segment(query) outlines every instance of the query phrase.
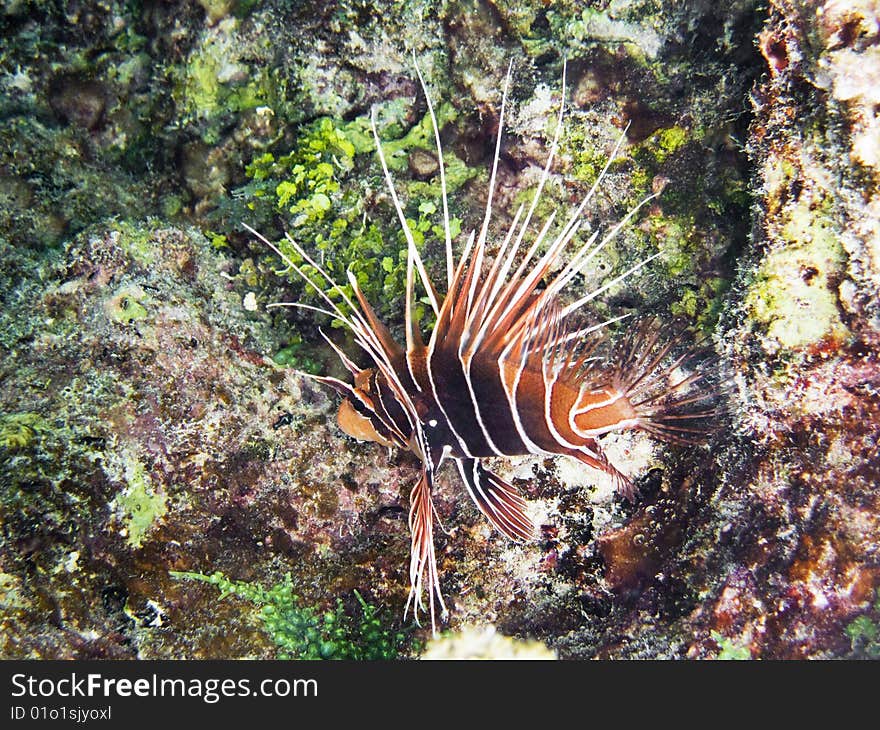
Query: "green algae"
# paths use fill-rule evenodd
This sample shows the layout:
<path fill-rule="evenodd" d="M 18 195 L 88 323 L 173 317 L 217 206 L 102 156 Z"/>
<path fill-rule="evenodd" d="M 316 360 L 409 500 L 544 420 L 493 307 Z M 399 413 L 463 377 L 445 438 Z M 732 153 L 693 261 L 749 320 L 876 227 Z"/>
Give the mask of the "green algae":
<path fill-rule="evenodd" d="M 581 9 L 578 4 L 574 3 L 568 8 L 565 3 L 559 9 L 546 13 L 554 37 L 567 40 L 569 46 L 580 47 L 589 47 L 598 43 L 621 45 L 632 60 L 643 64 L 656 58 L 661 50 L 662 40 L 650 17 L 638 17 L 643 8 L 642 4 L 634 3 L 629 7 L 618 8 L 624 12 L 590 7 Z"/>
<path fill-rule="evenodd" d="M 717 660 L 751 660 L 751 653 L 748 647 L 728 637 L 723 636 L 719 631 L 711 631 L 711 638 L 719 645 L 719 651 L 716 657 Z"/>
<path fill-rule="evenodd" d="M 129 324 L 135 321 L 147 318 L 149 314 L 143 303 L 147 298 L 146 292 L 140 286 L 132 285 L 121 288 L 105 302 L 105 310 L 108 316 L 114 321 L 121 324 Z"/>
<path fill-rule="evenodd" d="M 880 658 L 880 588 L 878 588 L 875 595 L 875 599 L 869 614 L 860 615 L 847 624 L 845 632 L 851 643 L 851 649 L 854 656 L 875 659 Z"/>
<path fill-rule="evenodd" d="M 429 114 L 426 114 L 402 136 L 396 136 L 394 127 L 386 127 L 381 134 L 383 152 L 390 169 L 399 172 L 404 170 L 407 165 L 407 154 L 414 149 L 433 149 L 435 140 L 432 121 Z M 438 126 L 441 130 L 446 124 L 457 119 L 457 113 L 453 105 L 448 102 L 442 102 L 435 111 Z M 450 191 L 454 192 L 457 188 L 456 179 L 451 179 L 447 181 Z"/>
<path fill-rule="evenodd" d="M 302 605 L 302 601 L 295 593 L 292 579 L 289 573 L 278 583 L 268 588 L 254 582 L 233 581 L 219 571 L 209 575 L 199 573 L 170 571 L 173 578 L 201 581 L 219 588 L 221 600 L 230 595 L 234 595 L 256 605 L 264 629 L 278 649 L 278 659 L 317 660 L 384 660 L 401 658 L 409 641 L 407 633 L 384 628 L 378 609 L 364 600 L 360 593 L 353 591 L 358 604 L 356 611 L 348 611 L 338 598 L 334 607 L 325 611 Z"/>
<path fill-rule="evenodd" d="M 273 362 L 282 367 L 289 367 L 301 371 L 314 374 L 321 374 L 323 370 L 323 365 L 321 361 L 314 357 L 313 350 L 302 338 L 298 333 L 294 333 L 289 342 L 272 356 Z"/>
<path fill-rule="evenodd" d="M 20 413 L 12 413 L 0 414 L 0 445 L 10 451 L 24 449 L 28 447 L 43 433 L 49 429 L 49 425 L 42 416 L 36 413 L 24 412 Z"/>
<path fill-rule="evenodd" d="M 586 125 L 568 124 L 562 134 L 560 141 L 560 155 L 569 160 L 568 174 L 574 179 L 588 186 L 593 184 L 607 164 L 609 171 L 614 171 L 627 163 L 629 159 L 625 154 L 621 153 L 609 162 L 608 155 L 606 151 L 595 146 L 595 139 Z"/>
<path fill-rule="evenodd" d="M 210 145 L 219 141 L 225 124 L 243 112 L 265 106 L 285 117 L 290 110 L 287 95 L 287 78 L 280 68 L 249 62 L 248 42 L 239 34 L 239 21 L 232 16 L 224 18 L 203 33 L 197 46 L 190 54 L 186 65 L 169 67 L 168 73 L 173 84 L 172 95 L 179 110 L 181 119 L 188 124 L 194 123 L 199 126 L 201 138 Z"/>
<path fill-rule="evenodd" d="M 686 144 L 690 139 L 689 131 L 680 126 L 676 125 L 661 129 L 653 133 L 646 141 L 645 146 L 652 155 L 657 164 L 662 164 L 666 161 Z"/>
<path fill-rule="evenodd" d="M 156 491 L 142 463 L 134 455 L 126 454 L 124 458 L 125 476 L 128 483 L 126 488 L 116 496 L 116 505 L 124 522 L 128 546 L 136 549 L 141 547 L 147 534 L 157 520 L 161 519 L 167 512 L 167 503 L 165 495 Z"/>
<path fill-rule="evenodd" d="M 21 608 L 26 606 L 25 594 L 19 577 L 10 573 L 0 572 L 0 607 L 7 611 Z"/>
<path fill-rule="evenodd" d="M 766 347 L 774 351 L 779 348 L 795 350 L 814 344 L 827 337 L 842 337 L 848 332 L 840 317 L 837 297 L 832 284 L 842 274 L 846 256 L 838 238 L 838 230 L 825 205 L 814 206 L 805 198 L 794 206 L 780 213 L 782 223 L 775 246 L 764 256 L 746 293 L 744 304 L 751 319 L 759 325 L 766 334 Z"/>
<path fill-rule="evenodd" d="M 859 658 L 880 659 L 880 587 L 875 592 L 875 599 L 868 613 L 858 616 L 846 625 L 845 632 L 850 641 L 853 656 Z"/>
<path fill-rule="evenodd" d="M 405 289 L 407 243 L 396 219 L 386 230 L 381 214 L 372 220 L 361 191 L 349 185 L 353 170 L 374 164 L 375 142 L 371 135 L 369 117 L 363 116 L 346 123 L 323 117 L 304 127 L 291 152 L 278 156 L 268 151 L 255 158 L 245 169 L 252 182 L 243 190 L 250 198 L 247 206 L 262 217 L 283 214 L 290 236 L 312 256 L 316 256 L 337 285 L 329 284 L 286 237 L 276 243 L 285 256 L 301 269 L 312 285 L 304 290 L 303 300 L 319 303 L 318 290 L 333 299 L 344 312 L 346 299 L 355 296 L 347 278 L 350 271 L 368 300 L 384 315 L 397 311 Z M 445 239 L 439 211 L 440 186 L 436 173 L 431 181 L 413 180 L 402 182 L 406 220 L 417 249 L 423 253 L 431 240 L 439 246 Z M 434 141 L 430 118 L 428 114 L 397 139 L 383 140 L 383 149 L 390 169 L 401 170 L 407 165 L 408 154 Z M 446 153 L 447 191 L 453 193 L 478 173 L 453 154 Z M 402 117 L 405 108 L 394 102 L 379 115 L 388 123 L 383 133 L 401 133 L 403 127 L 392 120 Z M 451 105 L 442 105 L 438 111 L 440 123 L 455 119 Z M 414 313 L 416 320 L 428 319 L 426 301 L 418 301 Z M 461 221 L 454 217 L 449 221 L 453 238 L 460 232 Z M 293 284 L 301 286 L 298 273 L 288 272 Z"/>
<path fill-rule="evenodd" d="M 685 317 L 694 324 L 697 331 L 707 336 L 714 330 L 723 309 L 727 294 L 730 288 L 730 281 L 722 277 L 709 277 L 702 282 L 698 288 L 685 288 L 679 299 L 670 303 L 669 308 L 670 313 L 677 317 Z"/>

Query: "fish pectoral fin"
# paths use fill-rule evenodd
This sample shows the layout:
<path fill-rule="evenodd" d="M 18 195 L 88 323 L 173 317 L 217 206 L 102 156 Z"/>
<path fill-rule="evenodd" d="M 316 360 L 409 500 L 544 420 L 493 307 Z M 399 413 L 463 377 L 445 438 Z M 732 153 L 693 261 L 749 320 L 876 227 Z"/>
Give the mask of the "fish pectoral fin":
<path fill-rule="evenodd" d="M 526 513 L 527 503 L 519 494 L 514 487 L 483 467 L 477 459 L 457 459 L 456 463 L 460 474 L 471 497 L 478 508 L 496 529 L 511 539 L 529 541 L 535 539 L 536 533 L 535 525 Z"/>
<path fill-rule="evenodd" d="M 410 500 L 409 524 L 411 539 L 410 568 L 410 592 L 406 603 L 405 616 L 411 604 L 417 624 L 419 610 L 427 610 L 431 617 L 432 633 L 436 636 L 436 621 L 435 600 L 439 605 L 442 619 L 448 613 L 441 594 L 433 537 L 434 506 L 431 496 L 433 481 L 432 474 L 427 470 L 423 470 L 422 476 L 412 490 Z M 428 608 L 423 605 L 422 596 L 425 591 L 428 595 Z"/>
<path fill-rule="evenodd" d="M 317 375 L 303 371 L 296 371 L 298 375 L 303 377 L 329 386 L 342 395 L 348 397 L 354 397 L 354 390 L 351 385 L 334 377 Z"/>

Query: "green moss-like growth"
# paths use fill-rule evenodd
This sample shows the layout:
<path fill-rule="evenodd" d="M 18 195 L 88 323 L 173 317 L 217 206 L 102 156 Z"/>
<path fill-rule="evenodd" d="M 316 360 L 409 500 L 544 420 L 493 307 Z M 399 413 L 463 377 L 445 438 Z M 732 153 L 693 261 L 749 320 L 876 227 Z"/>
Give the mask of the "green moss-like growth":
<path fill-rule="evenodd" d="M 408 638 L 404 633 L 392 631 L 383 627 L 376 608 L 364 600 L 357 591 L 354 592 L 359 608 L 359 616 L 347 613 L 340 599 L 333 609 L 322 612 L 313 608 L 302 606 L 298 597 L 294 594 L 291 576 L 287 574 L 281 582 L 268 589 L 258 584 L 231 580 L 218 571 L 210 575 L 196 573 L 171 571 L 172 577 L 206 582 L 217 587 L 221 593 L 221 599 L 229 595 L 235 595 L 259 607 L 259 616 L 267 633 L 279 648 L 278 657 L 282 659 L 300 659 L 375 660 L 400 658 Z"/>
<path fill-rule="evenodd" d="M 343 124 L 324 117 L 305 127 L 291 153 L 279 157 L 267 152 L 250 162 L 245 171 L 252 181 L 244 190 L 250 209 L 263 219 L 283 218 L 283 225 L 293 239 L 316 259 L 339 286 L 332 286 L 301 256 L 287 238 L 277 242 L 283 253 L 301 269 L 315 287 L 306 287 L 301 300 L 326 307 L 315 289 L 327 294 L 344 310 L 344 297 L 354 297 L 347 275 L 350 270 L 368 299 L 382 315 L 397 314 L 405 288 L 406 242 L 395 216 L 388 232 L 380 220 L 370 221 L 361 190 L 352 188 L 345 183 L 356 165 L 375 164 L 369 153 L 375 153 L 375 144 L 370 135 L 367 116 Z M 439 212 L 439 181 L 435 179 L 401 185 L 407 222 L 418 249 L 422 252 L 432 238 L 439 247 L 444 239 Z M 434 136 L 427 116 L 400 138 L 383 142 L 383 149 L 391 169 L 402 169 L 407 165 L 408 153 L 427 144 Z M 447 187 L 451 193 L 476 173 L 453 155 L 447 155 Z M 400 129 L 394 115 L 386 110 L 389 120 L 385 129 Z M 425 300 L 416 306 L 415 318 L 426 318 Z M 443 106 L 440 113 L 440 121 L 452 119 L 451 107 Z M 450 220 L 453 236 L 461 229 L 459 219 Z M 298 275 L 290 270 L 290 281 L 296 286 L 303 286 Z"/>
<path fill-rule="evenodd" d="M 715 659 L 722 660 L 747 660 L 751 659 L 751 653 L 747 647 L 742 645 L 730 638 L 723 636 L 720 632 L 712 631 L 710 635 L 713 640 L 719 645 L 719 651 Z"/>
<path fill-rule="evenodd" d="M 616 12 L 590 7 L 584 8 L 577 2 L 568 7 L 563 4 L 559 10 L 548 11 L 547 17 L 554 36 L 563 38 L 573 47 L 583 46 L 588 47 L 600 42 L 612 42 L 620 45 L 634 61 L 643 63 L 656 57 L 660 50 L 662 42 L 660 36 L 650 23 L 638 18 L 639 5 L 629 8 L 625 6 Z"/>
<path fill-rule="evenodd" d="M 129 324 L 135 321 L 145 319 L 149 313 L 142 303 L 148 296 L 141 287 L 135 285 L 125 287 L 119 290 L 105 302 L 105 311 L 112 320 L 121 324 Z"/>
<path fill-rule="evenodd" d="M 777 246 L 765 256 L 745 297 L 746 308 L 751 317 L 766 334 L 765 348 L 774 352 L 780 348 L 792 350 L 806 347 L 828 337 L 842 337 L 848 331 L 839 316 L 837 296 L 832 288 L 832 281 L 842 273 L 846 255 L 840 244 L 832 219 L 822 206 L 813 206 L 805 197 L 789 210 L 782 212 L 784 222 L 779 233 Z"/>
<path fill-rule="evenodd" d="M 571 161 L 568 173 L 571 177 L 582 183 L 587 187 L 595 182 L 608 162 L 608 152 L 596 147 L 594 139 L 588 135 L 588 129 L 585 125 L 567 124 L 560 142 L 560 152 L 562 157 Z M 613 171 L 623 164 L 628 164 L 628 159 L 624 154 L 620 154 L 614 159 L 610 161 L 609 170 Z"/>
<path fill-rule="evenodd" d="M 660 251 L 655 267 L 663 269 L 665 281 L 677 282 L 677 286 L 669 292 L 668 312 L 675 317 L 685 317 L 696 331 L 705 335 L 713 330 L 718 320 L 730 283 L 726 278 L 702 274 L 712 253 L 707 251 L 703 237 L 706 230 L 697 223 L 692 215 L 656 214 L 645 218 L 633 235 L 646 253 Z"/>
<path fill-rule="evenodd" d="M 10 451 L 27 448 L 40 434 L 48 429 L 48 423 L 37 413 L 19 413 L 0 414 L 0 446 Z"/>
<path fill-rule="evenodd" d="M 703 136 L 703 132 L 696 132 L 678 125 L 658 129 L 631 150 L 630 157 L 632 166 L 628 173 L 632 183 L 633 194 L 628 203 L 634 205 L 650 192 L 657 176 L 677 177 L 679 173 L 674 171 L 675 160 L 684 153 L 685 148 L 691 143 L 698 144 Z M 707 181 L 704 175 L 683 185 L 681 180 L 665 189 L 660 202 L 675 215 L 693 218 L 693 196 L 697 186 L 701 195 L 708 198 L 707 207 L 723 207 L 723 203 L 708 195 L 704 187 Z"/>
<path fill-rule="evenodd" d="M 225 126 L 242 112 L 264 105 L 285 116 L 288 110 L 287 77 L 282 69 L 252 62 L 252 57 L 261 55 L 239 31 L 239 20 L 229 15 L 205 32 L 184 65 L 171 67 L 169 72 L 173 86 L 173 96 L 183 122 L 197 125 L 203 140 L 210 145 L 216 143 L 220 138 Z"/>
<path fill-rule="evenodd" d="M 143 466 L 135 457 L 125 457 L 125 475 L 129 486 L 116 497 L 116 505 L 123 518 L 125 526 L 128 544 L 134 548 L 140 548 L 153 523 L 167 513 L 166 496 L 155 491 Z"/>
<path fill-rule="evenodd" d="M 146 268 L 153 266 L 157 260 L 160 250 L 152 236 L 152 231 L 150 227 L 137 225 L 128 221 L 118 221 L 115 225 L 116 230 L 113 234 L 116 243 L 128 254 L 134 258 L 137 263 Z"/>
<path fill-rule="evenodd" d="M 713 261 L 719 254 L 713 237 L 709 211 L 695 209 L 692 202 L 694 191 L 685 192 L 672 185 L 662 191 L 648 215 L 642 216 L 637 226 L 628 226 L 619 241 L 605 249 L 600 260 L 612 272 L 622 264 L 621 256 L 645 257 L 659 251 L 660 255 L 651 268 L 662 273 L 662 281 L 676 283 L 667 289 L 668 310 L 674 317 L 685 317 L 697 332 L 708 335 L 716 326 L 730 282 L 721 276 L 706 276 L 706 271 L 718 271 Z M 659 129 L 625 153 L 621 153 L 609 163 L 609 180 L 617 173 L 624 173 L 628 182 L 627 187 L 615 191 L 623 208 L 632 208 L 644 202 L 655 186 L 656 181 L 689 144 L 700 142 L 704 134 L 676 125 Z M 594 183 L 608 162 L 607 150 L 597 147 L 584 125 L 572 125 L 564 133 L 560 144 L 561 156 L 569 162 L 567 174 L 586 188 Z M 542 212 L 546 217 L 550 203 L 561 205 L 545 192 Z M 727 200 L 718 200 L 714 211 L 720 215 L 728 206 Z M 702 186 L 706 180 L 698 178 L 693 185 Z"/>
<path fill-rule="evenodd" d="M 864 614 L 858 617 L 848 624 L 845 631 L 850 640 L 853 656 L 874 659 L 880 659 L 880 588 L 876 593 L 876 598 L 872 608 L 871 614 Z"/>
<path fill-rule="evenodd" d="M 390 169 L 399 172 L 406 169 L 408 152 L 414 149 L 426 149 L 430 150 L 434 148 L 434 133 L 430 115 L 426 115 L 401 136 L 396 136 L 394 127 L 385 127 L 383 133 L 383 150 Z M 436 111 L 437 121 L 440 128 L 455 119 L 457 115 L 452 105 L 448 103 L 442 103 Z M 363 117 L 355 121 L 355 126 L 366 127 L 367 117 Z M 454 175 L 448 182 L 453 190 L 458 188 Z"/>
<path fill-rule="evenodd" d="M 288 344 L 286 345 L 273 356 L 273 361 L 278 365 L 284 367 L 290 367 L 302 371 L 319 375 L 322 371 L 322 363 L 311 355 L 310 349 L 307 344 L 300 335 L 295 333 Z"/>
<path fill-rule="evenodd" d="M 658 130 L 646 140 L 645 147 L 650 153 L 658 164 L 662 164 L 680 149 L 688 142 L 688 131 L 678 125 Z"/>
<path fill-rule="evenodd" d="M 670 304 L 670 312 L 676 316 L 684 316 L 694 322 L 698 331 L 707 335 L 714 329 L 721 312 L 725 295 L 729 289 L 731 283 L 726 279 L 719 277 L 710 277 L 702 282 L 698 289 L 686 289 L 680 299 Z"/>

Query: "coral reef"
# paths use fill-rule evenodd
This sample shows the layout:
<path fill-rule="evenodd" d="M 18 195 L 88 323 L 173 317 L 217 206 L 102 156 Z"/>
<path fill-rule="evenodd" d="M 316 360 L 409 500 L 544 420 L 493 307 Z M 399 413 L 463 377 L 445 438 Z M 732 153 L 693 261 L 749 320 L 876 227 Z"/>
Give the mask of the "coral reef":
<path fill-rule="evenodd" d="M 379 477 L 365 452 L 341 450 L 339 462 L 319 457 L 333 434 L 326 395 L 257 352 L 269 350 L 265 315 L 247 313 L 227 277 L 230 265 L 200 234 L 165 228 L 134 228 L 79 235 L 42 272 L 53 284 L 30 280 L 17 290 L 23 304 L 3 310 L 3 385 L 0 395 L 4 437 L 0 468 L 5 539 L 3 569 L 18 598 L 15 609 L 4 612 L 4 656 L 90 656 L 191 657 L 260 656 L 271 650 L 258 624 L 237 606 L 216 606 L 208 588 L 195 592 L 170 576 L 169 571 L 224 571 L 241 579 L 281 575 L 296 563 L 296 592 L 318 609 L 329 594 L 353 600 L 352 588 L 368 596 L 386 581 L 369 577 L 384 570 L 400 579 L 405 538 L 395 517 L 403 496 L 386 468 Z M 123 318 L 119 291 L 138 294 L 139 317 Z M 355 538 L 364 519 L 372 522 L 371 544 Z M 399 599 L 405 592 L 403 580 L 392 591 Z"/>
<path fill-rule="evenodd" d="M 279 648 L 278 659 L 371 660 L 396 659 L 405 653 L 407 637 L 404 632 L 393 632 L 383 627 L 376 608 L 365 601 L 356 590 L 354 595 L 358 602 L 359 616 L 348 615 L 340 598 L 333 609 L 320 614 L 311 608 L 300 606 L 300 599 L 293 593 L 290 573 L 279 583 L 269 588 L 249 583 L 231 581 L 218 571 L 209 576 L 197 573 L 171 572 L 172 577 L 201 581 L 219 587 L 222 599 L 229 595 L 236 595 L 260 607 L 260 618 L 271 639 Z"/>
<path fill-rule="evenodd" d="M 759 205 L 754 218 L 753 238 L 726 324 L 725 348 L 735 367 L 738 391 L 735 427 L 751 453 L 741 470 L 731 470 L 710 504 L 723 516 L 719 570 L 727 574 L 696 619 L 749 646 L 752 657 L 842 656 L 850 650 L 845 627 L 871 606 L 878 578 L 877 552 L 880 529 L 876 508 L 880 473 L 877 448 L 878 390 L 877 248 L 876 213 L 879 180 L 866 162 L 865 130 L 870 126 L 858 88 L 880 70 L 868 46 L 877 33 L 876 7 L 858 3 L 816 2 L 807 7 L 782 2 L 774 3 L 759 42 L 770 72 L 754 92 L 755 115 L 749 141 Z M 706 651 L 698 641 L 689 648 L 691 656 Z"/>
<path fill-rule="evenodd" d="M 553 652 L 549 650 L 540 642 L 519 640 L 499 635 L 492 626 L 482 628 L 474 627 L 466 627 L 456 634 L 448 634 L 429 641 L 419 658 L 426 660 L 438 660 L 465 659 L 469 660 L 490 659 L 525 660 L 547 660 L 556 658 Z"/>
<path fill-rule="evenodd" d="M 679 658 L 877 657 L 878 652 L 880 343 L 880 158 L 878 13 L 874 2 L 830 0 L 712 3 L 497 0 L 336 0 L 327 3 L 237 0 L 138 3 L 4 3 L 0 9 L 0 299 L 0 656 L 43 658 L 396 657 L 442 655 Z M 492 232 L 496 238 L 537 184 L 558 111 L 563 59 L 567 61 L 567 121 L 539 215 L 570 208 L 591 187 L 623 130 L 625 141 L 588 213 L 590 227 L 607 227 L 651 192 L 658 195 L 573 285 L 589 291 L 652 253 L 660 254 L 638 277 L 608 292 L 593 314 L 654 313 L 702 336 L 717 349 L 729 407 L 709 447 L 667 447 L 633 435 L 606 438 L 604 446 L 640 487 L 634 505 L 616 499 L 610 480 L 561 460 L 513 459 L 491 465 L 527 495 L 543 535 L 535 544 L 516 545 L 491 532 L 450 474 L 438 483 L 437 555 L 452 610 L 447 636 L 434 641 L 401 614 L 408 586 L 406 517 L 415 461 L 347 438 L 334 425 L 335 397 L 291 368 L 341 375 L 317 328 L 354 354 L 345 332 L 314 311 L 265 308 L 270 301 L 309 300 L 309 290 L 241 226 L 246 222 L 278 242 L 286 230 L 339 277 L 350 268 L 395 334 L 400 334 L 401 236 L 376 159 L 368 120 L 372 109 L 406 211 L 429 266 L 442 267 L 438 174 L 429 119 L 413 65 L 419 63 L 439 115 L 455 225 L 467 234 L 481 218 L 505 72 L 514 59 Z"/>

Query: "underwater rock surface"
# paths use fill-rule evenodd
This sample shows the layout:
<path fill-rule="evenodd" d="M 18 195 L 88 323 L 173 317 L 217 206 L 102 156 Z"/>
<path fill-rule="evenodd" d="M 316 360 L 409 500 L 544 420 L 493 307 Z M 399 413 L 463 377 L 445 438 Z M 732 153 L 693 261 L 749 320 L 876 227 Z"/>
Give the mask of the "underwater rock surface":
<path fill-rule="evenodd" d="M 641 489 L 634 505 L 617 499 L 599 475 L 562 461 L 518 459 L 491 464 L 530 499 L 543 534 L 534 545 L 514 545 L 490 530 L 449 471 L 438 485 L 436 548 L 453 633 L 480 638 L 480 651 L 517 651 L 489 630 L 550 647 L 528 653 L 566 658 L 804 658 L 880 656 L 880 614 L 880 365 L 880 158 L 878 14 L 871 2 L 735 2 L 722 11 L 703 3 L 486 2 L 240 2 L 178 4 L 68 3 L 65 11 L 12 2 L 0 11 L 8 48 L 0 56 L 3 150 L 0 154 L 0 510 L 0 657 L 182 658 L 418 655 L 430 633 L 402 616 L 408 588 L 407 500 L 417 474 L 415 457 L 347 439 L 335 426 L 336 397 L 287 366 L 340 374 L 316 328 L 349 345 L 325 320 L 264 305 L 304 296 L 303 287 L 241 229 L 247 222 L 277 241 L 287 229 L 332 262 L 363 275 L 395 334 L 400 330 L 400 242 L 364 122 L 377 103 L 383 141 L 428 256 L 440 261 L 433 149 L 410 52 L 415 52 L 441 116 L 454 213 L 465 233 L 480 222 L 506 64 L 516 61 L 495 215 L 499 231 L 535 183 L 552 134 L 564 56 L 568 61 L 568 121 L 541 213 L 569 207 L 590 187 L 623 128 L 626 150 L 612 166 L 590 220 L 606 228 L 650 191 L 661 194 L 578 285 L 587 290 L 659 250 L 650 270 L 605 298 L 595 314 L 653 313 L 711 338 L 730 386 L 727 412 L 709 447 L 665 447 L 640 436 L 611 437 L 603 443 Z M 325 619 L 354 636 L 333 644 L 320 634 Z"/>
<path fill-rule="evenodd" d="M 400 510 L 397 468 L 372 465 L 375 456 L 357 445 L 330 447 L 336 438 L 325 393 L 258 353 L 260 321 L 251 322 L 224 274 L 225 264 L 198 232 L 146 227 L 77 236 L 44 274 L 52 283 L 27 287 L 27 306 L 15 310 L 27 323 L 6 320 L 4 331 L 17 333 L 3 366 L 2 408 L 4 511 L 4 654 L 12 656 L 75 657 L 263 656 L 269 649 L 250 610 L 234 600 L 217 603 L 215 593 L 170 576 L 169 571 L 224 571 L 240 580 L 291 570 L 318 602 L 325 592 L 341 595 L 353 587 L 383 586 L 382 571 L 399 572 L 406 541 L 398 519 L 382 518 L 384 506 L 394 518 Z"/>

